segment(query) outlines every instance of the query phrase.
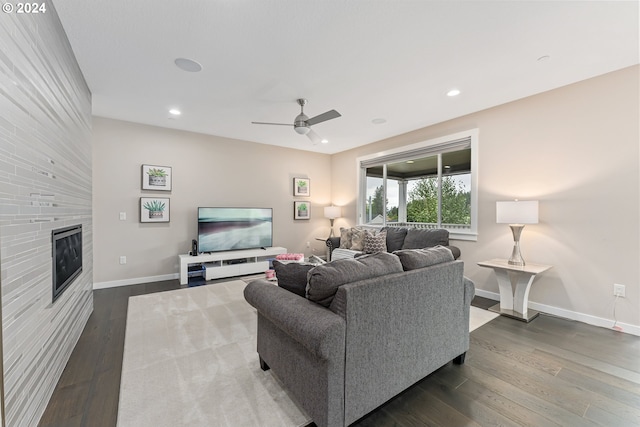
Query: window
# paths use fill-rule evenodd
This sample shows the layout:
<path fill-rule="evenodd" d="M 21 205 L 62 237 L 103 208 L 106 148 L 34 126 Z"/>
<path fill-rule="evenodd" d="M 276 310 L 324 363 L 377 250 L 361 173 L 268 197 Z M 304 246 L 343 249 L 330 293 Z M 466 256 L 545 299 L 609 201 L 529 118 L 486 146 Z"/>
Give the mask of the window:
<path fill-rule="evenodd" d="M 388 152 L 378 153 L 358 159 L 360 171 L 360 185 L 358 208 L 359 224 L 374 226 L 392 225 L 425 228 L 447 228 L 454 239 L 475 240 L 477 235 L 477 151 L 478 129 L 419 143 Z"/>

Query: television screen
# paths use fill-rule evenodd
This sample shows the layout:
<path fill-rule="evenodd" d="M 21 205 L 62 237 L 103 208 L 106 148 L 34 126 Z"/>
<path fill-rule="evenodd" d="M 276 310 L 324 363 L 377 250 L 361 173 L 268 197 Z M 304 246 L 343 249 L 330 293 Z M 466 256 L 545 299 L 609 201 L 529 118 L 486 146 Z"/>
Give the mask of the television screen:
<path fill-rule="evenodd" d="M 213 252 L 259 248 L 272 246 L 272 208 L 238 208 L 216 207 L 198 207 L 198 246 L 199 252 Z"/>

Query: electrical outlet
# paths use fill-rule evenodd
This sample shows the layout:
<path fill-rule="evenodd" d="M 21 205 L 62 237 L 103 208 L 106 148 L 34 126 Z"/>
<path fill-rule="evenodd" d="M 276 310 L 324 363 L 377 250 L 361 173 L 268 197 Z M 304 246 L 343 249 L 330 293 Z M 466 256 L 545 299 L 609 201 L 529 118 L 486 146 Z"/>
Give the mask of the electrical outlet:
<path fill-rule="evenodd" d="M 119 214 L 119 218 L 121 221 L 126 220 L 126 212 L 120 212 Z"/>
<path fill-rule="evenodd" d="M 625 285 L 618 284 L 614 284 L 613 287 L 613 292 L 614 296 L 618 296 L 624 298 L 625 296 Z"/>
<path fill-rule="evenodd" d="M 307 241 L 306 246 L 307 248 L 311 248 L 309 247 L 311 246 L 309 241 Z"/>
<path fill-rule="evenodd" d="M 119 263 L 122 265 L 126 264 L 127 262 L 126 256 L 120 256 L 119 259 Z"/>

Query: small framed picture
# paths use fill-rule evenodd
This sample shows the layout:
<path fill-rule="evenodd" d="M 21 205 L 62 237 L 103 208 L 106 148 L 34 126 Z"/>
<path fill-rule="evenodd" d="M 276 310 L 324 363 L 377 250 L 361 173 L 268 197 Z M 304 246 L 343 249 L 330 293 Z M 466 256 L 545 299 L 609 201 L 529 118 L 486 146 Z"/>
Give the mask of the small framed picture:
<path fill-rule="evenodd" d="M 310 196 L 310 179 L 306 178 L 294 178 L 293 181 L 294 196 Z"/>
<path fill-rule="evenodd" d="M 170 199 L 168 198 L 140 197 L 140 223 L 159 222 L 170 222 Z"/>
<path fill-rule="evenodd" d="M 305 201 L 295 201 L 294 204 L 294 220 L 306 220 L 310 219 L 310 203 Z"/>
<path fill-rule="evenodd" d="M 165 166 L 148 165 L 142 164 L 142 189 L 145 190 L 171 191 L 172 174 L 171 167 Z"/>

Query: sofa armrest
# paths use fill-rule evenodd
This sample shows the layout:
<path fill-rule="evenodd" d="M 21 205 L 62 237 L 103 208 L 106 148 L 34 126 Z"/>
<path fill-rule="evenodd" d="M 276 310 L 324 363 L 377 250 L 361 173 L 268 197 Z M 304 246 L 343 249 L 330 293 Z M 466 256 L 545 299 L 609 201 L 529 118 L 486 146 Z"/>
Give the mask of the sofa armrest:
<path fill-rule="evenodd" d="M 459 248 L 455 246 L 447 245 L 446 247 L 451 250 L 452 254 L 453 254 L 454 260 L 456 260 L 460 257 L 461 253 L 460 249 Z"/>
<path fill-rule="evenodd" d="M 257 309 L 259 313 L 317 357 L 325 360 L 336 354 L 336 350 L 343 352 L 346 330 L 345 320 L 328 309 L 277 286 L 265 280 L 255 280 L 245 287 L 244 294 L 246 301 Z"/>
<path fill-rule="evenodd" d="M 340 237 L 331 237 L 326 240 L 326 245 L 329 249 L 329 256 L 327 260 L 328 261 L 332 260 L 331 259 L 331 255 L 334 249 L 336 249 L 340 247 Z"/>

